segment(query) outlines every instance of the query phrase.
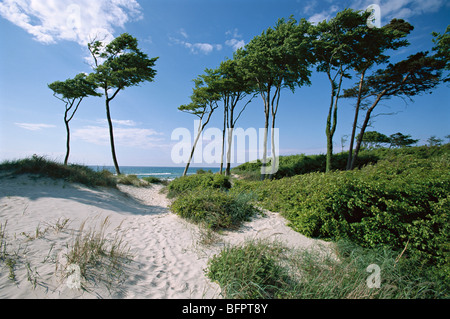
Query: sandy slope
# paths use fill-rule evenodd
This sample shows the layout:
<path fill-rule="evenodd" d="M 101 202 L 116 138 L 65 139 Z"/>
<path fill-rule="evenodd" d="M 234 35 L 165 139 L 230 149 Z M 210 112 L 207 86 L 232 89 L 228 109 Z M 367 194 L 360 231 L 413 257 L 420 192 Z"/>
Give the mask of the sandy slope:
<path fill-rule="evenodd" d="M 10 272 L 4 261 L 0 263 L 0 298 L 150 298 L 154 299 L 171 298 L 220 298 L 220 290 L 217 285 L 208 281 L 204 274 L 208 259 L 218 252 L 225 245 L 243 243 L 246 239 L 261 238 L 271 238 L 279 240 L 293 247 L 311 247 L 320 243 L 295 232 L 285 225 L 285 220 L 277 214 L 268 213 L 266 217 L 258 217 L 238 230 L 224 232 L 214 246 L 201 245 L 201 233 L 198 227 L 190 224 L 168 211 L 169 202 L 161 191 L 161 185 L 143 189 L 124 185 L 117 190 L 99 188 L 93 189 L 82 186 L 49 179 L 36 179 L 29 176 L 23 176 L 12 179 L 0 178 L 0 222 L 6 230 L 7 252 L 17 256 L 14 268 L 15 280 L 8 279 Z M 108 216 L 110 224 L 108 228 L 112 235 L 120 231 L 135 257 L 127 267 L 127 275 L 122 285 L 108 288 L 102 284 L 88 286 L 89 292 L 69 288 L 62 274 L 65 267 L 65 254 L 82 222 L 87 221 L 86 225 L 95 228 Z M 57 228 L 66 220 L 70 220 L 64 229 Z"/>

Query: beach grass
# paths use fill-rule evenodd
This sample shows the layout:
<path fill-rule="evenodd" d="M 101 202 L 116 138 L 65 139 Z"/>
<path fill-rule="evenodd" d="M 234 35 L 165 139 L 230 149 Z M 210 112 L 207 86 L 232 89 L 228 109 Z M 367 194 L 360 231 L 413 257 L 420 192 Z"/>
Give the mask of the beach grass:
<path fill-rule="evenodd" d="M 79 183 L 88 186 L 93 186 L 116 187 L 117 182 L 112 173 L 105 170 L 98 172 L 85 166 L 73 164 L 67 165 L 62 164 L 42 156 L 32 155 L 34 156 L 20 160 L 6 161 L 0 164 L 0 172 L 4 172 L 9 173 L 9 176 L 13 176 L 25 174 L 29 174 L 57 179 L 62 179 L 69 182 Z"/>
<path fill-rule="evenodd" d="M 25 233 L 20 234 L 25 241 L 21 241 L 17 235 L 11 236 L 7 235 L 7 221 L 0 224 L 0 265 L 8 271 L 8 279 L 19 286 L 24 278 L 29 282 L 34 290 L 41 282 L 41 276 L 36 269 L 44 264 L 55 264 L 54 275 L 58 275 L 62 284 L 67 284 L 75 279 L 76 285 L 69 287 L 73 289 L 80 289 L 86 291 L 90 291 L 92 287 L 103 286 L 111 292 L 115 290 L 126 280 L 126 267 L 133 259 L 130 246 L 125 242 L 119 225 L 113 233 L 108 232 L 110 221 L 108 216 L 96 224 L 91 218 L 82 222 L 78 230 L 73 231 L 72 239 L 62 245 L 51 244 L 46 257 L 38 264 L 27 255 L 31 252 L 28 247 L 30 242 L 38 240 L 46 241 L 50 240 L 47 236 L 52 229 L 56 234 L 63 231 L 68 232 L 69 219 L 58 220 L 53 226 L 49 224 L 42 228 L 38 226 L 35 231 L 29 234 Z"/>
<path fill-rule="evenodd" d="M 334 254 L 325 254 L 320 250 L 316 249 L 292 250 L 278 243 L 265 241 L 250 241 L 240 246 L 227 247 L 219 254 L 209 260 L 206 272 L 208 278 L 220 285 L 223 297 L 229 299 L 416 299 L 449 298 L 448 292 L 440 282 L 434 280 L 415 263 L 408 260 L 398 260 L 398 253 L 385 247 L 381 247 L 377 249 L 364 249 L 350 242 L 341 241 L 336 243 Z M 376 287 L 368 283 L 373 281 L 370 265 L 379 267 L 380 286 Z"/>
<path fill-rule="evenodd" d="M 68 266 L 75 265 L 79 270 L 81 276 L 85 281 L 93 283 L 104 283 L 109 288 L 114 285 L 118 285 L 126 278 L 125 273 L 125 266 L 130 263 L 133 258 L 130 248 L 119 231 L 111 238 L 107 236 L 107 229 L 111 225 L 108 217 L 101 221 L 99 227 L 94 227 L 87 229 L 87 221 L 84 221 L 81 225 L 69 248 L 66 258 L 66 274 Z"/>

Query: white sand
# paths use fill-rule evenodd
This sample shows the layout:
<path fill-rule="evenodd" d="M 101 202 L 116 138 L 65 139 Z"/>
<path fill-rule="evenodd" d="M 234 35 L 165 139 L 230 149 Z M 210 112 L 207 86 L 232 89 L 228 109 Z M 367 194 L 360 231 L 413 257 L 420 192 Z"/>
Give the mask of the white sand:
<path fill-rule="evenodd" d="M 205 270 L 208 259 L 219 252 L 224 245 L 233 245 L 241 243 L 248 239 L 275 239 L 295 248 L 307 248 L 326 243 L 304 237 L 286 226 L 286 221 L 277 214 L 268 212 L 266 217 L 259 217 L 244 225 L 238 230 L 225 232 L 219 236 L 219 242 L 209 246 L 202 245 L 200 229 L 171 213 L 167 208 L 170 203 L 160 191 L 162 186 L 154 186 L 150 188 L 138 188 L 130 186 L 120 186 L 118 190 L 103 188 L 94 189 L 50 179 L 34 179 L 29 176 L 21 176 L 13 179 L 0 178 L 0 224 L 4 226 L 6 221 L 7 251 L 16 261 L 14 267 L 15 281 L 9 279 L 10 271 L 5 261 L 0 262 L 0 299 L 9 298 L 115 298 L 138 299 L 185 299 L 220 298 L 220 288 L 205 277 Z M 96 228 L 108 216 L 110 224 L 109 229 L 111 237 L 118 232 L 122 234 L 134 257 L 132 262 L 126 266 L 126 277 L 122 285 L 108 287 L 103 284 L 82 283 L 89 289 L 85 291 L 69 288 L 62 272 L 67 265 L 64 256 L 82 222 L 87 221 L 86 227 Z M 55 226 L 68 219 L 69 223 L 64 229 L 58 230 Z"/>

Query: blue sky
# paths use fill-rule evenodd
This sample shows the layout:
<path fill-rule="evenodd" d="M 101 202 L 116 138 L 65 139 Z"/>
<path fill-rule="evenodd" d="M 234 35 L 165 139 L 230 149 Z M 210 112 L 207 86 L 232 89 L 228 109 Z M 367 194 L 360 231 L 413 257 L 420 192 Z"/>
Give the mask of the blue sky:
<path fill-rule="evenodd" d="M 192 81 L 207 68 L 215 68 L 227 57 L 232 57 L 234 50 L 275 24 L 278 19 L 292 15 L 298 20 L 305 18 L 313 22 L 329 19 L 344 8 L 365 9 L 371 3 L 379 4 L 382 11 L 382 24 L 387 24 L 394 17 L 408 20 L 416 28 L 408 38 L 412 45 L 391 55 L 393 62 L 416 52 L 432 48 L 432 31 L 443 32 L 450 21 L 450 2 L 443 0 L 405 0 L 383 1 L 348 0 L 344 1 L 318 0 L 299 1 L 285 0 L 134 0 L 130 1 L 118 0 L 2 0 L 0 7 L 0 160 L 21 158 L 35 154 L 44 155 L 62 162 L 65 152 L 65 134 L 62 103 L 53 97 L 46 84 L 67 79 L 81 72 L 91 72 L 86 44 L 94 34 L 110 39 L 126 31 L 138 39 L 141 49 L 151 57 L 159 57 L 156 67 L 158 72 L 155 82 L 124 90 L 112 101 L 111 109 L 115 127 L 117 154 L 120 166 L 173 166 L 171 151 L 176 142 L 170 139 L 175 128 L 187 128 L 194 132 L 194 117 L 176 110 L 180 105 L 188 103 L 193 87 Z M 325 125 L 329 98 L 329 84 L 324 74 L 314 72 L 311 87 L 300 88 L 294 93 L 283 91 L 277 121 L 280 131 L 280 149 L 282 155 L 305 153 L 310 154 L 324 153 L 326 149 Z M 448 86 L 442 85 L 430 95 L 421 96 L 408 103 L 400 99 L 392 99 L 379 106 L 378 113 L 395 113 L 395 115 L 376 117 L 371 130 L 376 130 L 388 135 L 398 132 L 411 135 L 423 144 L 432 135 L 442 138 L 450 133 L 450 93 Z M 91 98 L 84 101 L 71 124 L 72 138 L 70 161 L 74 163 L 103 166 L 112 164 L 106 126 L 104 102 L 102 98 Z M 353 117 L 352 101 L 341 101 L 337 131 L 334 139 L 336 152 L 341 151 L 341 137 L 350 134 Z M 262 99 L 256 96 L 238 123 L 241 128 L 261 128 L 264 124 Z M 219 110 L 209 126 L 221 128 L 222 114 Z M 347 87 L 355 83 L 355 79 L 343 83 Z"/>

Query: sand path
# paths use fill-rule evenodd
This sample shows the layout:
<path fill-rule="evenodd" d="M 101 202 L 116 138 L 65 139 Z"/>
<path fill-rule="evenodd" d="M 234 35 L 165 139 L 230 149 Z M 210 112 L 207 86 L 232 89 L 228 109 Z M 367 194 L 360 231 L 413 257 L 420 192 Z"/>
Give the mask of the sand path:
<path fill-rule="evenodd" d="M 220 298 L 220 288 L 206 278 L 204 270 L 207 266 L 208 259 L 219 252 L 224 245 L 235 245 L 254 238 L 272 238 L 296 248 L 306 248 L 325 243 L 303 237 L 286 226 L 286 221 L 277 214 L 268 212 L 266 217 L 259 217 L 243 225 L 239 230 L 223 232 L 213 245 L 202 245 L 202 232 L 198 227 L 183 220 L 169 211 L 169 201 L 161 191 L 162 186 L 143 188 L 120 186 L 118 190 L 99 188 L 94 189 L 79 185 L 48 179 L 21 176 L 13 179 L 0 178 L 0 222 L 6 235 L 4 240 L 9 256 L 19 256 L 14 267 L 15 280 L 11 280 L 9 268 L 4 261 L 0 263 L 0 299 L 7 298 L 114 298 L 137 299 L 185 299 Z M 112 236 L 119 232 L 129 246 L 134 257 L 132 262 L 126 266 L 127 275 L 121 285 L 108 288 L 101 284 L 90 286 L 88 292 L 69 288 L 61 274 L 64 263 L 64 255 L 74 238 L 74 233 L 84 221 L 91 227 L 96 227 L 106 218 L 110 221 L 109 230 Z M 57 228 L 65 219 L 69 221 L 64 229 Z"/>

